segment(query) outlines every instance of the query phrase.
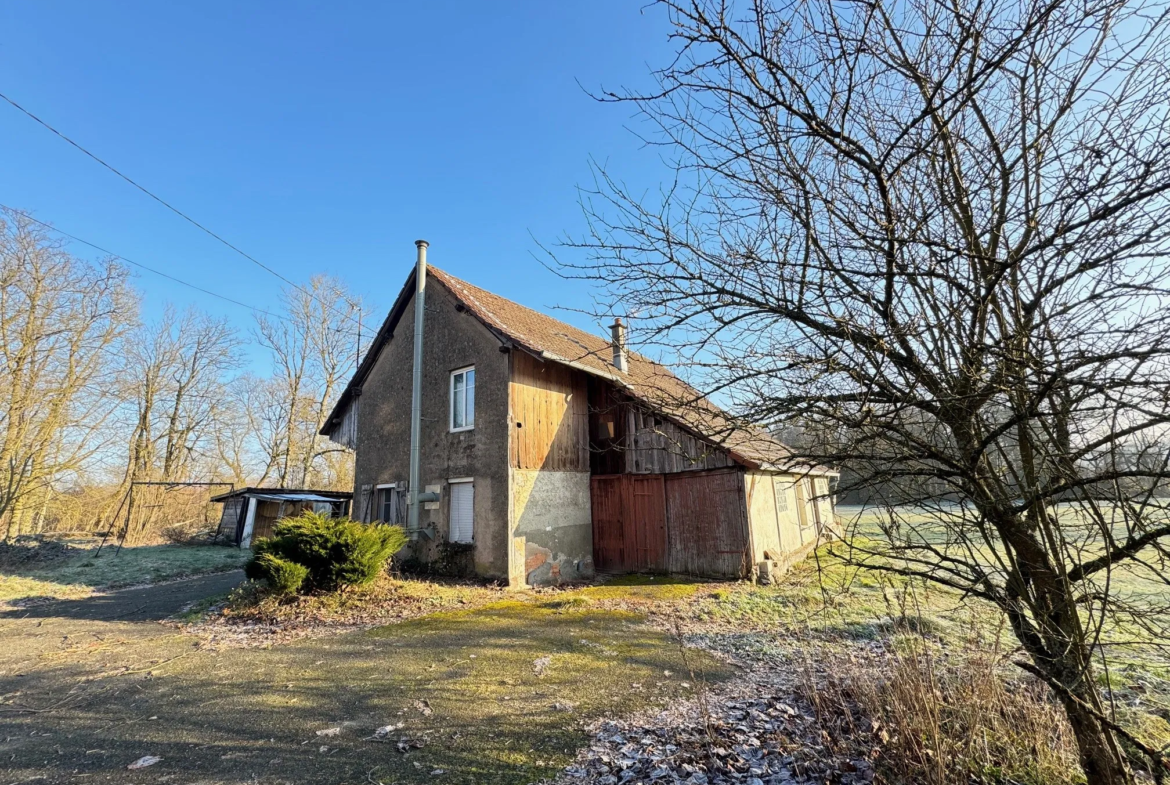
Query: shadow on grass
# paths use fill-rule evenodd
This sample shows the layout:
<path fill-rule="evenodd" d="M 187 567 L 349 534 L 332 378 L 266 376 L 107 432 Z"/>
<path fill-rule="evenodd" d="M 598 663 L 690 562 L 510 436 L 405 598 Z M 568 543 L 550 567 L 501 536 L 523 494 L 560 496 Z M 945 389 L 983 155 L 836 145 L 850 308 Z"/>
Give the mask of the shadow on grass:
<path fill-rule="evenodd" d="M 177 613 L 185 606 L 208 597 L 225 593 L 245 580 L 242 571 L 235 570 L 196 577 L 160 585 L 115 591 L 108 594 L 76 600 L 60 600 L 49 598 L 24 598 L 23 606 L 0 611 L 0 619 L 46 619 L 55 618 L 105 622 L 122 621 L 140 622 L 161 620 Z"/>
<path fill-rule="evenodd" d="M 373 770 L 373 781 L 435 782 L 441 768 L 443 783 L 520 783 L 547 777 L 569 762 L 584 740 L 582 722 L 691 694 L 699 683 L 728 677 L 724 666 L 692 650 L 687 657 L 703 673 L 687 673 L 674 640 L 642 624 L 634 614 L 589 610 L 555 610 L 509 601 L 472 611 L 448 612 L 363 633 L 302 642 L 267 650 L 196 651 L 189 640 L 177 639 L 153 656 L 179 658 L 150 672 L 87 680 L 76 664 L 0 679 L 0 694 L 18 693 L 23 706 L 50 710 L 24 714 L 8 703 L 3 718 L 14 730 L 0 746 L 12 779 L 45 777 L 49 783 L 69 780 L 77 774 L 110 775 L 122 782 L 211 779 L 217 781 L 365 782 Z M 126 765 L 144 755 L 162 756 L 160 763 L 140 773 L 126 771 Z M 370 739 L 377 728 L 401 723 L 384 742 Z M 423 743 L 400 753 L 399 739 Z M 338 735 L 317 735 L 329 728 L 340 728 Z"/>

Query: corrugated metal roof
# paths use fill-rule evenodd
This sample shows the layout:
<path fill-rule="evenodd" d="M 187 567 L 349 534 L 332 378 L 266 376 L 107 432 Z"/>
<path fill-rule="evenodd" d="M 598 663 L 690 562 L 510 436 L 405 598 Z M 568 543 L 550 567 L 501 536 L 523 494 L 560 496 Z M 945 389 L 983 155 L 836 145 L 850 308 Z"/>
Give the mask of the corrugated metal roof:
<path fill-rule="evenodd" d="M 251 496 L 273 500 L 331 501 L 342 501 L 352 498 L 352 492 L 314 489 L 273 488 L 255 487 L 244 487 L 211 497 L 209 500 L 213 502 L 221 502 L 233 497 L 244 496 Z"/>

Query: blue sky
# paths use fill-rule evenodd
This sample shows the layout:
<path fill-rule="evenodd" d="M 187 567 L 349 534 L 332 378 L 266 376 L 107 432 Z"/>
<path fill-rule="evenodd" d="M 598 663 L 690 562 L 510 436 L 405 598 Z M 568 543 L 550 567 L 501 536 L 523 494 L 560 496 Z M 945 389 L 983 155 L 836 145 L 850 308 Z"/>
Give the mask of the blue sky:
<path fill-rule="evenodd" d="M 590 181 L 589 158 L 604 162 L 637 187 L 655 188 L 664 175 L 660 162 L 628 129 L 636 123 L 630 107 L 597 104 L 581 88 L 647 85 L 649 67 L 663 65 L 672 53 L 664 14 L 640 3 L 591 0 L 587 3 L 330 3 L 7 2 L 0 4 L 0 91 L 249 253 L 297 282 L 324 271 L 344 279 L 382 318 L 413 262 L 415 238 L 429 239 L 431 261 L 454 274 L 532 307 L 589 307 L 590 292 L 543 269 L 536 244 L 583 229 L 575 188 Z M 272 308 L 281 282 L 173 215 L 6 104 L 0 104 L 0 201 L 110 250 L 229 296 Z M 148 318 L 168 302 L 196 305 L 250 329 L 251 313 L 143 272 L 136 279 Z M 558 315 L 583 327 L 592 327 L 584 316 Z M 86 259 L 101 256 L 81 245 L 73 248 Z"/>

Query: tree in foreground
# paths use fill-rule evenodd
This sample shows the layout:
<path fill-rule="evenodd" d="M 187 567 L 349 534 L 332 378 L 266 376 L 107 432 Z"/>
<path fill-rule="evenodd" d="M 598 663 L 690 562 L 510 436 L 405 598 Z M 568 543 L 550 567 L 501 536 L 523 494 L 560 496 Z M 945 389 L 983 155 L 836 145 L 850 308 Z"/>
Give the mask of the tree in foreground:
<path fill-rule="evenodd" d="M 1170 60 L 1167 11 L 1156 4 L 1118 0 L 960 0 L 946 4 L 923 0 L 761 0 L 738 7 L 710 0 L 666 2 L 678 53 L 649 93 L 606 93 L 602 99 L 633 103 L 677 175 L 671 188 L 648 199 L 603 170 L 584 202 L 592 233 L 568 244 L 589 250 L 587 264 L 564 263 L 566 274 L 596 280 L 609 292 L 604 309 L 633 315 L 643 341 L 669 350 L 752 421 L 806 426 L 794 460 L 833 465 L 842 470 L 841 492 L 862 493 L 884 510 L 881 532 L 847 531 L 848 558 L 874 569 L 927 579 L 989 602 L 1005 614 L 1021 648 L 1019 664 L 1047 683 L 1066 711 L 1090 783 L 1124 783 L 1133 778 L 1124 748 L 1137 748 L 1160 775 L 1166 765 L 1161 753 L 1124 728 L 1096 683 L 1116 645 L 1129 641 L 1163 647 L 1170 525 L 1164 494 L 1170 477 L 1170 263 Z"/>

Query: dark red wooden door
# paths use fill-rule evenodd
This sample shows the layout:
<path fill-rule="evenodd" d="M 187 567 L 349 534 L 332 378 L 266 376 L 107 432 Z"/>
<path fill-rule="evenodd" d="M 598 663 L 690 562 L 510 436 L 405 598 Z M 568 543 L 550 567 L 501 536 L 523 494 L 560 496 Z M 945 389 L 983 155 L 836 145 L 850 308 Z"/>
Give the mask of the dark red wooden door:
<path fill-rule="evenodd" d="M 593 477 L 591 483 L 595 565 L 598 570 L 612 572 L 666 571 L 668 558 L 664 480 L 662 475 L 611 475 Z"/>
<path fill-rule="evenodd" d="M 664 483 L 662 475 L 627 475 L 629 479 L 629 509 L 631 514 L 626 517 L 623 529 L 627 543 L 633 543 L 627 558 L 637 571 L 667 571 L 667 548 L 666 515 Z"/>
<path fill-rule="evenodd" d="M 623 528 L 622 524 L 624 501 L 622 475 L 614 476 L 594 476 L 591 481 L 591 495 L 594 561 L 597 570 L 609 572 L 623 572 Z"/>

